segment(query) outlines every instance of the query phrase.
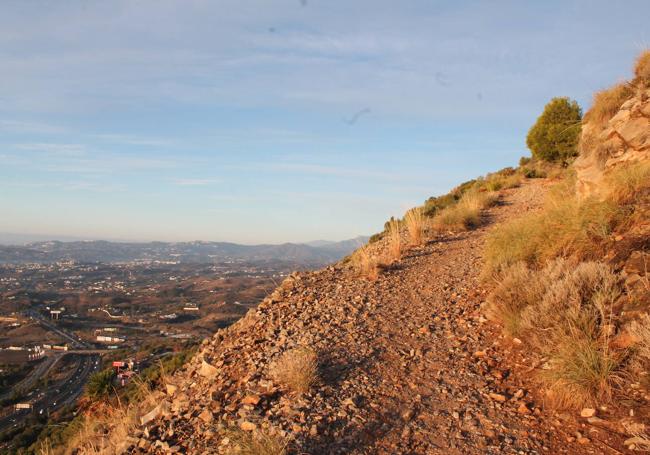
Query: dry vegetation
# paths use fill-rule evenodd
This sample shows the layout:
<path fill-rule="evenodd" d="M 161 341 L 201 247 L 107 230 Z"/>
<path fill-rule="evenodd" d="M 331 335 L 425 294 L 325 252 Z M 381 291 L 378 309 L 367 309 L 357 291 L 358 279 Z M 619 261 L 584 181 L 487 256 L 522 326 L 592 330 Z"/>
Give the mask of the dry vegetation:
<path fill-rule="evenodd" d="M 621 277 L 604 264 L 592 261 L 602 257 L 613 244 L 615 235 L 624 235 L 644 216 L 641 207 L 650 193 L 650 165 L 638 163 L 617 169 L 607 177 L 599 197 L 580 199 L 572 195 L 573 181 L 569 179 L 558 184 L 550 194 L 543 210 L 506 223 L 490 234 L 487 241 L 485 276 L 495 278 L 497 285 L 488 299 L 488 315 L 502 324 L 507 335 L 523 339 L 548 361 L 539 379 L 545 384 L 550 404 L 560 407 L 574 407 L 608 401 L 623 378 L 642 372 L 650 360 L 650 331 L 640 324 L 635 325 L 636 349 L 631 351 L 612 347 L 611 338 L 617 329 L 621 299 L 625 299 Z"/>
<path fill-rule="evenodd" d="M 318 357 L 315 351 L 306 347 L 298 347 L 286 352 L 277 360 L 271 365 L 270 372 L 272 377 L 288 389 L 297 393 L 307 393 L 318 380 Z"/>
<path fill-rule="evenodd" d="M 540 270 L 531 269 L 523 263 L 516 264 L 506 272 L 489 300 L 490 313 L 503 323 L 506 330 L 510 335 L 522 338 L 548 359 L 548 365 L 541 377 L 554 404 L 562 407 L 586 405 L 593 399 L 600 400 L 610 398 L 624 354 L 609 350 L 609 344 L 613 317 L 611 310 L 622 293 L 621 279 L 605 265 L 594 262 L 583 262 L 576 265 L 562 258 L 549 262 L 547 266 Z"/>
<path fill-rule="evenodd" d="M 398 261 L 401 257 L 402 248 L 401 243 L 401 238 L 400 225 L 399 220 L 391 219 L 388 224 L 388 253 L 390 261 Z"/>
<path fill-rule="evenodd" d="M 636 218 L 636 199 L 645 195 L 650 188 L 650 164 L 638 164 L 631 166 L 623 167 L 612 173 L 606 180 L 601 199 L 594 197 L 582 200 L 572 195 L 574 184 L 570 178 L 556 186 L 549 196 L 543 211 L 514 220 L 502 226 L 488 237 L 486 252 L 486 274 L 497 273 L 520 261 L 533 265 L 541 266 L 548 260 L 558 256 L 570 256 L 580 259 L 589 259 L 601 256 L 604 248 L 611 242 L 611 233 L 620 230 Z"/>
<path fill-rule="evenodd" d="M 380 270 L 380 262 L 372 253 L 371 249 L 367 245 L 354 252 L 351 258 L 354 267 L 359 275 L 360 276 L 373 281 L 378 278 Z"/>
<path fill-rule="evenodd" d="M 287 454 L 288 441 L 284 438 L 275 432 L 258 430 L 251 432 L 244 431 L 238 428 L 233 428 L 225 433 L 231 448 L 227 453 L 241 455 L 283 455 Z"/>
<path fill-rule="evenodd" d="M 585 115 L 584 122 L 593 122 L 600 125 L 603 125 L 616 114 L 624 102 L 633 95 L 633 88 L 629 83 L 626 82 L 615 85 L 607 89 L 594 93 L 592 106 Z"/>
<path fill-rule="evenodd" d="M 634 72 L 636 77 L 637 81 L 646 87 L 650 87 L 650 50 L 644 50 L 639 56 L 636 61 Z"/>
<path fill-rule="evenodd" d="M 406 213 L 404 219 L 411 245 L 418 246 L 422 244 L 424 239 L 425 218 L 424 217 L 422 208 L 418 207 L 410 209 Z"/>
<path fill-rule="evenodd" d="M 458 203 L 443 210 L 434 218 L 433 223 L 434 228 L 438 230 L 466 230 L 474 228 L 480 224 L 482 210 L 495 204 L 499 197 L 493 193 L 474 191 L 469 191 L 462 197 Z"/>

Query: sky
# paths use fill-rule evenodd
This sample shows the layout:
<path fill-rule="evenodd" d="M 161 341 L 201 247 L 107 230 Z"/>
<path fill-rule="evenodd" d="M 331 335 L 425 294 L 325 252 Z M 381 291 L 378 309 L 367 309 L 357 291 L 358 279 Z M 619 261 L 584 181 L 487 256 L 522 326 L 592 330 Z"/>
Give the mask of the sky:
<path fill-rule="evenodd" d="M 380 231 L 385 220 L 448 190 L 463 181 L 517 163 L 519 156 L 526 155 L 525 134 L 552 96 L 569 96 L 588 109 L 593 92 L 630 76 L 634 57 L 650 44 L 650 2 L 629 0 L 620 8 L 607 1 L 288 0 L 39 0 L 3 0 L 0 4 L 0 232 L 61 238 L 182 241 L 205 240 L 257 243 L 303 242 L 318 239 L 339 240 Z"/>

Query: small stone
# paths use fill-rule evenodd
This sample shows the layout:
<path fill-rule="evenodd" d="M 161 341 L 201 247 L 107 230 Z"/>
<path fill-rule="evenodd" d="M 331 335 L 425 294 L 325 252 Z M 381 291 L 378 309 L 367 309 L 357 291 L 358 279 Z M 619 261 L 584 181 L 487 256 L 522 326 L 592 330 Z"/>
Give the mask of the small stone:
<path fill-rule="evenodd" d="M 528 414 L 530 413 L 530 409 L 528 407 L 525 403 L 521 403 L 517 410 L 518 413 L 523 414 Z"/>
<path fill-rule="evenodd" d="M 169 396 L 173 396 L 177 390 L 177 386 L 176 386 L 172 384 L 166 384 L 166 392 Z"/>
<path fill-rule="evenodd" d="M 242 403 L 255 406 L 259 403 L 261 399 L 259 395 L 251 394 L 252 395 L 248 395 L 242 399 Z"/>
<path fill-rule="evenodd" d="M 245 431 L 254 431 L 257 427 L 257 425 L 256 424 L 249 421 L 242 421 L 240 424 L 240 428 Z"/>
<path fill-rule="evenodd" d="M 199 372 L 200 375 L 209 379 L 211 379 L 215 377 L 218 372 L 218 369 L 204 360 L 202 360 L 202 364 L 200 369 Z"/>
<path fill-rule="evenodd" d="M 592 408 L 583 408 L 580 413 L 580 416 L 584 418 L 594 417 L 596 414 L 596 409 Z"/>
<path fill-rule="evenodd" d="M 214 417 L 212 413 L 212 412 L 207 409 L 205 409 L 199 414 L 199 418 L 206 423 L 209 423 L 213 421 Z"/>
<path fill-rule="evenodd" d="M 500 402 L 504 402 L 508 399 L 504 395 L 495 393 L 489 393 L 489 397 L 495 401 Z"/>

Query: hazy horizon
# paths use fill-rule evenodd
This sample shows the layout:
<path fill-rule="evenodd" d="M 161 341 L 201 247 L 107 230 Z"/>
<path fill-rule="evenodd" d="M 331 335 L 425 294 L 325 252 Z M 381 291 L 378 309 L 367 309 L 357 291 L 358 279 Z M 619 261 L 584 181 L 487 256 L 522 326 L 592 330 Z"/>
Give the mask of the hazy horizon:
<path fill-rule="evenodd" d="M 23 246 L 31 243 L 52 241 L 69 242 L 81 242 L 104 241 L 114 243 L 153 243 L 157 242 L 168 243 L 214 242 L 217 243 L 234 243 L 242 245 L 251 246 L 261 245 L 261 243 L 231 242 L 227 240 L 207 239 L 199 239 L 175 241 L 170 241 L 154 239 L 130 239 L 79 237 L 50 234 L 38 235 L 34 235 L 6 232 L 0 232 L 0 245 L 5 246 Z M 322 242 L 330 243 L 335 243 L 343 241 L 354 240 L 358 238 L 367 238 L 369 235 L 359 235 L 353 237 L 335 240 L 325 239 L 313 239 L 308 241 L 298 242 L 276 242 L 267 244 L 279 244 L 288 243 L 309 245 Z"/>
<path fill-rule="evenodd" d="M 0 75 L 0 231 L 27 236 L 175 241 L 210 240 L 248 244 L 342 240 L 379 231 L 386 219 L 476 176 L 514 164 L 526 154 L 525 134 L 551 97 L 570 96 L 587 110 L 593 92 L 631 75 L 630 62 L 650 41 L 648 1 L 631 1 L 626 8 L 613 8 L 605 1 L 534 2 L 412 2 L 295 0 L 276 1 L 130 1 L 90 2 L 6 1 L 0 5 L 0 51 L 4 67 Z"/>

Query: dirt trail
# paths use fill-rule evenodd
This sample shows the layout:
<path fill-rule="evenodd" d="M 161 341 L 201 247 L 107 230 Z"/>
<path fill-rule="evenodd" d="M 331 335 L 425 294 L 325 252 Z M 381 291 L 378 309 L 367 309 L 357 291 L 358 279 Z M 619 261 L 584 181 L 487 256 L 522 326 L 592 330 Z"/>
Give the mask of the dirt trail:
<path fill-rule="evenodd" d="M 171 400 L 171 411 L 139 441 L 144 452 L 155 444 L 190 453 L 223 453 L 228 447 L 218 435 L 218 429 L 247 422 L 263 428 L 269 425 L 284 430 L 290 436 L 297 453 L 322 454 L 392 454 L 613 453 L 604 430 L 591 430 L 573 417 L 545 411 L 531 393 L 530 371 L 534 365 L 525 358 L 525 350 L 499 337 L 497 328 L 484 319 L 481 307 L 487 293 L 480 283 L 481 255 L 486 233 L 497 223 L 540 206 L 546 183 L 534 180 L 517 189 L 504 191 L 500 204 L 487 212 L 485 226 L 465 233 L 445 235 L 420 248 L 407 251 L 402 260 L 372 283 L 355 277 L 348 268 L 332 267 L 319 272 L 302 274 L 288 281 L 255 311 L 226 331 L 221 331 L 203 347 L 203 360 L 217 368 L 209 375 L 201 374 L 202 360 L 197 358 L 177 380 L 181 390 Z M 322 380 L 312 393 L 299 397 L 281 391 L 268 378 L 268 364 L 287 348 L 307 344 L 320 352 Z M 261 400 L 253 406 L 242 398 L 252 394 Z"/>

